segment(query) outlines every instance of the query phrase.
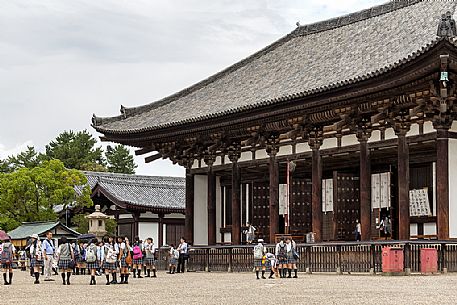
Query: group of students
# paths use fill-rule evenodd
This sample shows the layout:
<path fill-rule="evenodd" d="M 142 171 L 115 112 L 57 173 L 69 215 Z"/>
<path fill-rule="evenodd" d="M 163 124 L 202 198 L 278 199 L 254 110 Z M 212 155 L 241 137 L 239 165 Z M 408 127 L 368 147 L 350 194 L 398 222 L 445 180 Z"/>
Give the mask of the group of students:
<path fill-rule="evenodd" d="M 100 242 L 95 238 L 87 243 L 70 243 L 65 236 L 59 240 L 59 246 L 55 248 L 51 232 L 47 232 L 45 240 L 41 241 L 37 234 L 33 234 L 28 249 L 29 254 L 31 275 L 35 277 L 34 284 L 39 284 L 42 271 L 45 276 L 45 281 L 53 281 L 51 275 L 52 269 L 57 275 L 57 267 L 61 275 L 63 285 L 70 285 L 71 274 L 84 274 L 87 269 L 90 273 L 90 285 L 96 285 L 96 275 L 106 274 L 106 285 L 117 284 L 128 284 L 130 272 L 133 272 L 133 277 L 144 278 L 140 275 L 145 266 L 145 277 L 157 277 L 155 264 L 157 248 L 154 243 L 152 238 L 148 238 L 143 242 L 137 236 L 132 245 L 127 237 L 118 237 L 115 241 L 114 237 L 106 236 Z M 180 245 L 176 248 L 172 244 L 168 253 L 169 273 L 171 274 L 184 272 L 184 267 L 188 257 L 188 246 L 184 238 L 181 238 Z M 0 247 L 3 276 L 5 285 L 11 284 L 13 275 L 13 260 L 16 250 L 8 239 Z M 120 282 L 117 278 L 118 273 L 120 274 Z M 176 273 L 176 265 L 178 265 L 178 270 Z"/>
<path fill-rule="evenodd" d="M 260 280 L 259 274 L 261 270 L 261 278 L 266 280 L 265 272 L 270 271 L 269 279 L 273 279 L 273 276 L 281 278 L 298 278 L 297 262 L 299 258 L 298 252 L 296 250 L 296 243 L 291 238 L 287 237 L 288 238 L 281 238 L 275 247 L 275 254 L 267 252 L 262 239 L 258 239 L 258 244 L 254 248 L 254 266 L 256 274 L 256 278 Z M 292 276 L 292 271 L 294 272 L 294 276 Z"/>

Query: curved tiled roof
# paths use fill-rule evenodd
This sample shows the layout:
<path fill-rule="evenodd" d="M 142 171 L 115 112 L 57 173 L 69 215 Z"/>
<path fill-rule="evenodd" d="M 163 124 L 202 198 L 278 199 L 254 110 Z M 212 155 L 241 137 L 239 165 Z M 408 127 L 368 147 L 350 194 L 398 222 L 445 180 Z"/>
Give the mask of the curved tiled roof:
<path fill-rule="evenodd" d="M 384 73 L 424 52 L 438 41 L 436 34 L 441 14 L 447 11 L 455 12 L 456 1 L 435 1 L 401 0 L 394 1 L 349 15 L 299 27 L 291 33 L 262 50 L 217 74 L 197 84 L 154 103 L 134 108 L 121 108 L 122 116 L 110 118 L 98 118 L 94 116 L 93 124 L 98 131 L 121 134 L 153 130 L 179 125 L 238 112 L 313 94 L 363 80 Z"/>
<path fill-rule="evenodd" d="M 185 206 L 185 178 L 173 177 L 149 176 L 134 175 L 113 173 L 91 172 L 84 172 L 88 180 L 88 183 L 93 192 L 97 187 L 109 198 L 119 202 L 133 206 L 161 210 L 159 209 L 174 210 L 181 213 Z"/>

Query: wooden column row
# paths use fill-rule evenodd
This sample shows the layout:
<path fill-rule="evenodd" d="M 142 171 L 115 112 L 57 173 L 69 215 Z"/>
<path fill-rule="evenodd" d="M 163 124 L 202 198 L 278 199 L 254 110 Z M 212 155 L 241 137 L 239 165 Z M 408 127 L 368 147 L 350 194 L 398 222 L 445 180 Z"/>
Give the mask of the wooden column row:
<path fill-rule="evenodd" d="M 185 188 L 186 186 L 185 195 L 185 237 L 188 242 L 192 244 L 194 239 L 194 216 L 193 218 L 194 212 L 194 176 L 188 168 L 186 171 L 186 177 Z"/>

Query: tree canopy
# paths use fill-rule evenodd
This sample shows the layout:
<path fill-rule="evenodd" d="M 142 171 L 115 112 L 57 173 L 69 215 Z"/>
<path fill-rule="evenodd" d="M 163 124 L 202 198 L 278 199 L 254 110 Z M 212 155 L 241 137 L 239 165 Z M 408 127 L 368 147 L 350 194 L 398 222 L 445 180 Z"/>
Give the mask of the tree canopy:
<path fill-rule="evenodd" d="M 46 152 L 45 154 L 48 159 L 57 159 L 63 162 L 63 163 L 66 168 L 82 170 L 92 170 L 97 169 L 100 171 L 105 168 L 105 160 L 103 156 L 103 151 L 101 147 L 95 147 L 97 140 L 86 130 L 76 132 L 72 131 L 65 131 L 57 136 L 55 140 L 46 145 Z"/>
<path fill-rule="evenodd" d="M 44 161 L 38 166 L 31 168 L 23 167 L 10 173 L 0 173 L 0 226 L 7 230 L 11 230 L 22 222 L 27 222 L 49 220 L 57 219 L 57 208 L 65 209 L 70 204 L 75 207 L 90 206 L 93 204 L 90 197 L 91 189 L 87 186 L 83 188 L 81 194 L 76 193 L 75 186 L 87 185 L 87 177 L 77 170 L 66 169 L 61 161 L 57 160 L 52 160 L 48 161 Z"/>
<path fill-rule="evenodd" d="M 134 163 L 134 159 L 129 150 L 123 145 L 118 145 L 114 146 L 114 148 L 108 145 L 106 152 L 106 157 L 108 164 L 107 168 L 109 172 L 129 174 L 134 174 L 137 167 L 138 166 Z"/>

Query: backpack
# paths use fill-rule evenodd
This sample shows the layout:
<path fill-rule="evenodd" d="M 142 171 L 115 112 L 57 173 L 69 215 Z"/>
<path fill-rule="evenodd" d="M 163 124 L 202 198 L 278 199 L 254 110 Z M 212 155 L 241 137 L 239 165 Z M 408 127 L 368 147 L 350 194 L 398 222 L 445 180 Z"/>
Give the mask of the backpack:
<path fill-rule="evenodd" d="M 116 262 L 117 258 L 116 257 L 115 251 L 112 248 L 105 246 L 105 250 L 104 248 L 105 254 L 105 260 L 106 262 L 111 264 Z"/>
<path fill-rule="evenodd" d="M 89 246 L 86 251 L 86 262 L 88 263 L 92 263 L 96 262 L 97 259 L 95 250 L 93 249 L 96 247 Z"/>
<path fill-rule="evenodd" d="M 2 264 L 10 264 L 12 260 L 12 244 L 8 244 L 4 243 L 2 247 L 3 248 L 1 254 L 1 260 Z"/>
<path fill-rule="evenodd" d="M 173 255 L 175 259 L 179 259 L 179 251 L 175 249 L 173 252 Z"/>
<path fill-rule="evenodd" d="M 254 259 L 262 259 L 263 257 L 263 246 L 259 245 L 255 245 L 257 246 L 254 246 Z"/>
<path fill-rule="evenodd" d="M 143 254 L 139 245 L 135 245 L 133 248 L 133 259 L 141 259 L 143 256 Z"/>
<path fill-rule="evenodd" d="M 286 252 L 286 245 L 284 244 L 283 246 L 279 245 L 279 250 L 278 257 L 284 258 L 287 257 Z"/>

